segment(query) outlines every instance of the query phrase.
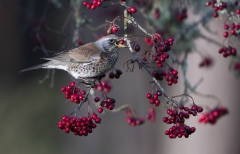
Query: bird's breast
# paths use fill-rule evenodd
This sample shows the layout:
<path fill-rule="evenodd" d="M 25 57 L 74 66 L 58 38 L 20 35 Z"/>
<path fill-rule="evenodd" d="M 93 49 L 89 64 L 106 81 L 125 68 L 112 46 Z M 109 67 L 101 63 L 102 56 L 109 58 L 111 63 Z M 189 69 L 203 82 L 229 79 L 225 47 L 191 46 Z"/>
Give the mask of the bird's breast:
<path fill-rule="evenodd" d="M 118 53 L 116 52 L 106 57 L 105 57 L 98 61 L 92 61 L 92 62 L 87 64 L 83 63 L 69 63 L 68 70 L 69 73 L 76 78 L 89 78 L 99 76 L 106 73 L 113 68 L 115 64 L 117 61 L 118 57 Z"/>

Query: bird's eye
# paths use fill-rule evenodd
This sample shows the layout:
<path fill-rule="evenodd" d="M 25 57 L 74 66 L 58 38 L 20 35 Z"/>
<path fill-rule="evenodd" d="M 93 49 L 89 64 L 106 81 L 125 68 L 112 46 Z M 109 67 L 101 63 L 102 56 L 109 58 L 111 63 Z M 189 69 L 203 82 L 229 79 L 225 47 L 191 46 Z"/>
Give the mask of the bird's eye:
<path fill-rule="evenodd" d="M 111 44 L 115 43 L 116 40 L 114 39 L 110 39 L 109 42 Z"/>

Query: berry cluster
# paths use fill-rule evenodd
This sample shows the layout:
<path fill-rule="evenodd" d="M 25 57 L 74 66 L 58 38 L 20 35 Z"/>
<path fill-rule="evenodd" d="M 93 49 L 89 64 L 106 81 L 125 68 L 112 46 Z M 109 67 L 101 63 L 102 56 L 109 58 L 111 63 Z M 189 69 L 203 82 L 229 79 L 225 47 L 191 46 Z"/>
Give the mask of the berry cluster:
<path fill-rule="evenodd" d="M 202 114 L 199 119 L 199 122 L 204 124 L 208 123 L 213 124 L 215 124 L 217 120 L 218 119 L 224 115 L 228 113 L 228 112 L 227 108 L 223 107 L 218 107 L 214 109 L 207 113 Z"/>
<path fill-rule="evenodd" d="M 226 31 L 223 33 L 223 37 L 227 38 L 229 36 L 229 32 L 231 35 L 235 35 L 238 33 L 236 31 L 240 29 L 240 24 L 231 23 L 230 25 L 228 24 L 224 24 L 223 27 Z"/>
<path fill-rule="evenodd" d="M 97 84 L 95 84 L 95 89 L 101 91 L 105 91 L 103 92 L 107 93 L 112 89 L 112 85 L 106 80 L 105 81 L 103 80 L 102 79 L 101 83 Z"/>
<path fill-rule="evenodd" d="M 68 86 L 61 88 L 61 91 L 64 93 L 65 97 L 65 98 L 70 99 L 71 102 L 76 102 L 74 103 L 79 104 L 81 100 L 82 101 L 83 101 L 86 94 L 86 91 L 84 90 L 80 90 L 80 89 L 75 87 L 76 83 L 75 85 L 75 82 L 71 82 Z"/>
<path fill-rule="evenodd" d="M 173 85 L 171 84 L 176 84 L 178 81 L 178 71 L 173 69 L 174 68 L 170 68 L 168 73 L 167 73 L 163 70 L 157 69 L 159 70 L 154 70 L 152 73 L 153 77 L 154 77 L 158 80 L 163 80 L 163 78 L 164 76 L 167 81 L 169 86 Z"/>
<path fill-rule="evenodd" d="M 196 116 L 198 112 L 199 113 L 203 111 L 203 108 L 198 106 L 194 104 L 191 108 L 185 107 L 183 105 L 179 105 L 178 107 L 180 111 L 180 113 L 178 110 L 174 109 L 175 110 L 167 109 L 167 111 L 168 117 L 163 117 L 163 122 L 169 124 L 173 124 L 176 126 L 173 126 L 168 130 L 164 133 L 167 135 L 169 135 L 169 138 L 176 138 L 177 136 L 180 138 L 183 136 L 185 136 L 187 139 L 189 135 L 195 132 L 195 128 L 194 127 L 190 128 L 190 127 L 184 124 L 185 123 L 185 119 L 187 119 L 191 116 L 190 115 Z"/>
<path fill-rule="evenodd" d="M 165 76 L 166 80 L 168 81 L 168 85 L 171 86 L 173 82 L 175 85 L 178 81 L 178 71 L 173 69 L 174 68 L 170 68 L 169 71 Z"/>
<path fill-rule="evenodd" d="M 133 116 L 132 111 L 128 109 L 127 111 L 126 109 L 126 113 L 127 117 L 126 120 L 127 124 L 134 127 L 134 126 L 141 125 L 145 122 L 143 118 L 138 118 L 140 117 Z"/>
<path fill-rule="evenodd" d="M 163 80 L 163 77 L 166 76 L 166 72 L 164 70 L 158 69 L 159 70 L 154 70 L 152 73 L 153 77 L 154 77 L 158 80 Z"/>
<path fill-rule="evenodd" d="M 106 98 L 105 100 L 101 101 L 100 106 L 102 106 L 98 108 L 98 112 L 101 113 L 102 113 L 103 109 L 102 107 L 103 107 L 109 110 L 113 110 L 114 109 L 116 100 L 113 98 Z M 99 102 L 97 101 L 95 100 L 95 102 Z"/>
<path fill-rule="evenodd" d="M 228 5 L 227 3 L 222 1 L 213 0 L 208 2 L 207 1 L 206 6 L 208 6 L 212 7 L 214 11 L 213 13 L 213 17 L 216 18 L 219 16 L 219 11 L 226 10 L 226 12 L 231 12 L 235 11 L 235 12 L 238 16 L 240 13 L 240 9 L 235 8 L 237 7 L 239 2 L 237 1 L 239 0 L 235 0 L 234 3 L 230 2 L 229 3 Z"/>
<path fill-rule="evenodd" d="M 179 22 L 181 22 L 188 17 L 187 13 L 187 9 L 185 8 L 184 7 L 181 11 L 176 13 L 176 16 Z"/>
<path fill-rule="evenodd" d="M 188 127 L 190 126 L 182 125 L 178 123 L 177 126 L 173 126 L 169 128 L 169 129 L 165 131 L 165 135 L 168 135 L 170 139 L 177 138 L 175 137 L 181 138 L 183 136 L 186 138 L 190 137 L 188 136 L 195 132 L 196 128 L 194 127 L 190 127 L 192 128 Z"/>
<path fill-rule="evenodd" d="M 211 57 L 204 57 L 200 63 L 199 62 L 199 67 L 208 67 L 212 65 L 213 61 Z"/>
<path fill-rule="evenodd" d="M 119 79 L 122 74 L 122 71 L 118 69 L 117 68 L 115 74 L 114 72 L 110 72 L 109 74 L 109 78 L 112 79 L 114 78 Z"/>
<path fill-rule="evenodd" d="M 228 48 L 224 47 L 220 48 L 219 51 L 220 54 L 223 54 L 223 57 L 227 57 L 233 55 L 231 56 L 235 56 L 237 53 L 237 52 L 236 48 L 229 46 Z"/>
<path fill-rule="evenodd" d="M 155 94 L 150 93 L 150 92 L 146 94 L 146 96 L 149 100 L 150 105 L 151 104 L 155 104 L 153 105 L 158 106 L 160 105 L 160 101 L 158 97 L 162 95 L 162 92 L 158 90 Z"/>
<path fill-rule="evenodd" d="M 167 39 L 169 40 L 164 40 L 161 36 L 160 34 L 155 34 L 153 37 L 153 41 L 149 38 L 145 38 L 145 42 L 149 45 L 154 45 L 154 47 L 155 51 L 151 50 L 150 51 L 146 51 L 144 55 L 143 54 L 141 60 L 144 64 L 145 63 L 151 62 L 149 63 L 155 62 L 160 68 L 163 67 L 163 62 L 164 64 L 165 60 L 169 58 L 169 54 L 166 52 L 170 51 L 172 44 L 173 46 L 174 39 L 172 38 Z M 178 76 L 173 74 L 177 73 L 178 72 L 170 67 L 170 72 L 166 74 L 166 72 L 162 70 L 154 70 L 152 73 L 153 76 L 158 80 L 162 80 L 164 76 L 168 78 L 166 78 L 167 80 L 169 85 L 172 85 L 172 83 L 177 83 Z M 135 46 L 135 50 L 136 52 L 140 51 L 140 46 L 138 45 Z"/>
<path fill-rule="evenodd" d="M 155 46 L 157 49 L 157 51 L 159 51 L 163 53 L 163 52 L 167 52 L 170 51 L 171 47 L 172 46 L 174 42 L 174 38 L 165 39 L 165 40 L 161 37 L 162 36 L 158 34 L 154 36 L 154 43 L 157 45 Z"/>
<path fill-rule="evenodd" d="M 155 121 L 155 117 L 156 117 L 154 108 L 150 108 L 148 113 L 147 113 L 145 117 L 147 118 L 145 119 L 151 120 L 149 121 L 153 122 Z"/>
<path fill-rule="evenodd" d="M 219 15 L 218 11 L 221 11 L 227 8 L 227 3 L 223 2 L 219 1 L 221 2 L 217 2 L 217 0 L 213 0 L 210 2 L 211 1 L 207 2 L 206 1 L 206 6 L 211 6 L 213 9 L 214 10 L 213 15 L 214 18 L 217 18 Z"/>
<path fill-rule="evenodd" d="M 90 3 L 85 1 L 83 3 L 84 6 L 89 9 L 94 10 L 98 7 L 100 7 L 102 4 L 102 0 L 92 0 Z"/>
<path fill-rule="evenodd" d="M 165 52 L 166 53 L 156 52 L 158 53 L 154 56 L 152 58 L 159 67 L 160 67 L 164 66 L 161 64 L 166 61 L 165 60 L 169 58 L 169 54 Z"/>
<path fill-rule="evenodd" d="M 97 127 L 96 122 L 98 125 L 101 121 L 101 118 L 96 115 L 98 114 L 93 113 L 92 116 L 79 118 L 66 116 L 66 115 L 61 118 L 63 119 L 58 122 L 58 128 L 62 130 L 64 130 L 64 132 L 68 134 L 70 131 L 74 133 L 75 135 L 84 136 L 88 136 L 89 133 L 92 133 L 92 129 L 96 128 Z M 95 123 L 93 121 L 94 119 Z"/>
<path fill-rule="evenodd" d="M 217 18 L 219 16 L 219 12 L 226 13 L 227 13 L 229 17 L 228 18 L 225 22 L 223 26 L 223 27 L 225 31 L 223 34 L 224 39 L 225 38 L 237 36 L 239 32 L 240 28 L 240 24 L 234 23 L 230 18 L 234 17 L 239 18 L 240 13 L 240 9 L 236 7 L 238 6 L 238 0 L 235 0 L 234 3 L 230 2 L 227 3 L 222 1 L 213 0 L 206 3 L 206 6 L 211 6 L 214 10 L 213 17 Z M 232 47 L 226 48 L 227 47 L 222 47 L 219 51 L 219 53 L 223 53 L 223 57 L 227 57 L 231 55 L 236 55 L 236 49 Z M 230 13 L 231 11 L 231 15 Z"/>

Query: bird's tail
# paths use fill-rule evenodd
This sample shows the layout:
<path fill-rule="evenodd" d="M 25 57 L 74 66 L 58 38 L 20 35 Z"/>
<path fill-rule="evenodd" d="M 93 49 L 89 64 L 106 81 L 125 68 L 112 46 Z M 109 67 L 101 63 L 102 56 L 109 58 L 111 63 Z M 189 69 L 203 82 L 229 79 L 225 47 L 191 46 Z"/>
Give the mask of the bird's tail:
<path fill-rule="evenodd" d="M 38 64 L 40 65 L 33 66 L 29 68 L 21 70 L 20 73 L 23 72 L 36 69 L 42 68 L 46 68 L 46 64 Z"/>
<path fill-rule="evenodd" d="M 41 68 L 54 69 L 58 69 L 67 70 L 67 63 L 65 62 L 55 61 L 57 60 L 54 60 L 50 61 L 46 63 L 34 66 L 20 71 L 20 73 L 23 72 L 27 71 Z"/>

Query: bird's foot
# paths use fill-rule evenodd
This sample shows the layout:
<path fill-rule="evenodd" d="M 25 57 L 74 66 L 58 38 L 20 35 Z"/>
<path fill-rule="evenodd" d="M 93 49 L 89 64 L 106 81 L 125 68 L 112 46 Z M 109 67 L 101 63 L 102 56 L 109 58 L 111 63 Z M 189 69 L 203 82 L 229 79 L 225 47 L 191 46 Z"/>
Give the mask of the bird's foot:
<path fill-rule="evenodd" d="M 80 82 L 84 84 L 85 84 L 86 88 L 94 88 L 95 87 L 95 83 L 96 79 L 90 78 L 81 78 L 81 81 Z"/>

